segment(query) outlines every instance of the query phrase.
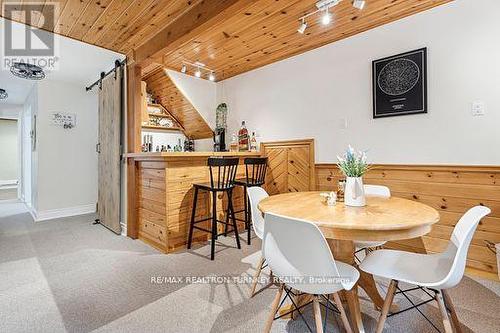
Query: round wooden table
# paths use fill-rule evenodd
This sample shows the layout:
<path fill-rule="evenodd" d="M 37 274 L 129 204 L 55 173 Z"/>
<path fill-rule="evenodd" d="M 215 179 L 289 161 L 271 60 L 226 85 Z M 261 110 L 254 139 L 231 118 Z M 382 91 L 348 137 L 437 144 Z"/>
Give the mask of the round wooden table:
<path fill-rule="evenodd" d="M 325 201 L 320 195 L 321 192 L 295 192 L 271 196 L 261 201 L 258 206 L 263 213 L 273 213 L 292 218 L 305 220 L 317 225 L 323 233 L 329 244 L 335 259 L 355 265 L 354 256 L 355 249 L 353 241 L 384 241 L 399 240 L 420 237 L 430 232 L 431 226 L 439 221 L 439 213 L 432 207 L 413 201 L 396 197 L 387 198 L 371 196 L 367 196 L 367 205 L 363 207 L 349 207 L 339 202 L 334 206 L 328 206 Z M 356 287 L 350 291 L 345 293 L 353 326 L 359 332 L 364 332 Z M 382 308 L 384 300 L 377 290 L 373 276 L 360 270 L 361 275 L 358 284 L 368 295 L 377 307 Z"/>

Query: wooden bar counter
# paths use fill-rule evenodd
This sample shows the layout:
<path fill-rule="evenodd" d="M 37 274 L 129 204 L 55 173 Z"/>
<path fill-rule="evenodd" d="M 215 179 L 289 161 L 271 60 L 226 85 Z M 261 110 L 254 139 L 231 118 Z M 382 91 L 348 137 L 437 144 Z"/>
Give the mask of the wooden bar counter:
<path fill-rule="evenodd" d="M 259 152 L 172 152 L 168 153 L 158 152 L 156 153 L 131 153 L 126 155 L 129 164 L 135 165 L 135 181 L 130 182 L 135 186 L 129 186 L 128 193 L 129 208 L 127 229 L 129 237 L 138 238 L 165 253 L 169 253 L 186 246 L 187 242 L 193 199 L 193 183 L 206 182 L 210 181 L 209 170 L 207 163 L 208 157 L 240 157 L 240 163 L 237 173 L 237 178 L 245 177 L 245 169 L 243 163 L 245 157 L 260 156 Z M 198 198 L 196 219 L 202 219 L 210 216 L 211 198 L 205 191 L 200 191 Z M 227 198 L 222 193 L 218 195 L 217 210 L 219 219 L 224 220 L 225 216 L 224 211 L 227 206 Z M 236 211 L 243 208 L 242 190 L 237 187 L 233 195 L 233 203 Z M 206 233 L 195 230 L 193 237 L 194 242 L 206 241 L 209 237 Z M 243 223 L 238 223 L 239 228 L 243 228 Z M 239 217 L 244 217 L 240 212 Z M 224 225 L 219 225 L 220 230 Z"/>

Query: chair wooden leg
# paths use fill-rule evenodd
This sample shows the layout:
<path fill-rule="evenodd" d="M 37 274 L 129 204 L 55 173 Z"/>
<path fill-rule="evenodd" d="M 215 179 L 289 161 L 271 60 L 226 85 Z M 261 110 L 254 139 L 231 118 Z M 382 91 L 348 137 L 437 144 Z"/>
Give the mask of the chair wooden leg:
<path fill-rule="evenodd" d="M 227 237 L 229 222 L 230 218 L 229 199 L 229 195 L 228 198 L 228 202 L 226 212 L 226 216 L 224 230 L 224 236 Z"/>
<path fill-rule="evenodd" d="M 251 231 L 249 213 L 249 209 L 247 191 L 247 187 L 245 186 L 243 187 L 244 193 L 244 211 L 245 227 L 247 231 L 247 244 L 250 245 L 251 245 Z"/>
<path fill-rule="evenodd" d="M 352 289 L 348 291 L 343 291 L 346 298 L 352 325 L 354 332 L 365 333 L 364 325 L 363 325 L 358 293 L 358 285 L 355 285 Z"/>
<path fill-rule="evenodd" d="M 392 304 L 392 303 L 398 283 L 399 282 L 395 280 L 391 280 L 387 293 L 386 298 L 383 305 L 381 314 L 378 321 L 376 329 L 376 333 L 381 333 L 383 330 L 386 319 Z"/>
<path fill-rule="evenodd" d="M 283 292 L 284 288 L 284 284 L 280 284 L 279 288 L 273 301 L 272 306 L 271 312 L 266 323 L 266 325 L 264 329 L 264 333 L 269 333 L 271 329 L 276 313 L 278 309 Z"/>
<path fill-rule="evenodd" d="M 352 333 L 352 330 L 349 322 L 344 308 L 342 302 L 338 293 L 334 293 L 333 295 L 335 304 L 340 312 L 342 322 L 347 333 Z"/>
<path fill-rule="evenodd" d="M 323 327 L 321 315 L 320 305 L 318 296 L 314 296 L 313 303 L 313 307 L 315 320 L 316 330 L 317 333 L 323 333 Z"/>
<path fill-rule="evenodd" d="M 198 188 L 195 188 L 194 191 L 194 195 L 192 211 L 190 225 L 189 233 L 188 238 L 188 243 L 187 248 L 190 249 L 192 244 L 192 239 L 194 226 L 196 211 L 197 202 L 198 192 Z"/>
<path fill-rule="evenodd" d="M 451 326 L 451 323 L 448 316 L 447 310 L 444 303 L 443 297 L 440 291 L 439 290 L 436 294 L 436 298 L 441 314 L 445 331 L 447 333 L 453 333 L 453 330 Z"/>
<path fill-rule="evenodd" d="M 263 256 L 261 256 L 261 257 L 258 264 L 256 273 L 255 273 L 250 294 L 250 298 L 251 298 L 255 295 L 255 291 L 258 281 L 258 279 L 261 273 L 263 265 L 265 260 Z"/>
<path fill-rule="evenodd" d="M 214 192 L 212 192 L 212 215 L 211 236 L 211 260 L 214 260 L 215 250 L 215 241 L 217 237 L 218 228 L 217 227 L 217 215 L 216 206 L 217 194 L 214 190 Z"/>
<path fill-rule="evenodd" d="M 235 236 L 238 250 L 239 249 L 241 249 L 240 241 L 239 236 L 236 219 L 234 211 L 234 209 L 232 201 L 232 191 L 229 191 L 228 194 L 229 208 L 229 212 L 230 210 L 233 225 Z"/>
<path fill-rule="evenodd" d="M 454 306 L 447 290 L 441 290 L 442 294 L 446 305 L 447 305 L 451 315 L 451 319 L 452 321 L 453 327 L 456 333 L 462 333 L 461 325 L 455 310 Z"/>

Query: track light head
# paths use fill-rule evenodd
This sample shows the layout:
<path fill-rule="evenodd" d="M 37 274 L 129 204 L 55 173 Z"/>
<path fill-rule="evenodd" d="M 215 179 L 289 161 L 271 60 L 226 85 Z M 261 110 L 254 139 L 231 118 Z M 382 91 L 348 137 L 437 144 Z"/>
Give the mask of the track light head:
<path fill-rule="evenodd" d="M 186 73 L 187 69 L 187 66 L 184 64 L 183 63 L 181 70 L 182 73 Z"/>
<path fill-rule="evenodd" d="M 331 21 L 331 16 L 328 10 L 329 9 L 326 9 L 324 14 L 323 15 L 321 19 L 323 25 L 328 25 Z"/>
<path fill-rule="evenodd" d="M 211 82 L 215 81 L 215 76 L 213 72 L 211 72 L 208 77 L 210 81 L 213 81 Z"/>
<path fill-rule="evenodd" d="M 195 74 L 196 77 L 199 78 L 201 77 L 201 71 L 198 67 L 197 69 L 194 74 Z"/>
<path fill-rule="evenodd" d="M 305 19 L 302 19 L 302 22 L 300 26 L 297 31 L 302 34 L 304 34 L 304 33 L 307 28 L 307 22 L 306 24 Z"/>
<path fill-rule="evenodd" d="M 358 8 L 356 9 L 362 10 L 364 7 L 366 3 L 366 1 L 364 0 L 354 0 L 353 3 L 353 7 Z"/>

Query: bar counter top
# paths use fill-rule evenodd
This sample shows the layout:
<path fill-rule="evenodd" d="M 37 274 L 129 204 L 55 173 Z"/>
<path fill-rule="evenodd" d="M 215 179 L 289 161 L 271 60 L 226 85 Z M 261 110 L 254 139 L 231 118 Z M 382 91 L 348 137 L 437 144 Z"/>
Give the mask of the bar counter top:
<path fill-rule="evenodd" d="M 194 157 L 198 158 L 207 157 L 217 157 L 232 156 L 236 157 L 241 156 L 259 156 L 262 154 L 259 152 L 151 152 L 147 153 L 128 153 L 124 156 L 128 158 L 141 159 L 147 159 L 151 158 L 160 159 L 177 158 Z"/>

